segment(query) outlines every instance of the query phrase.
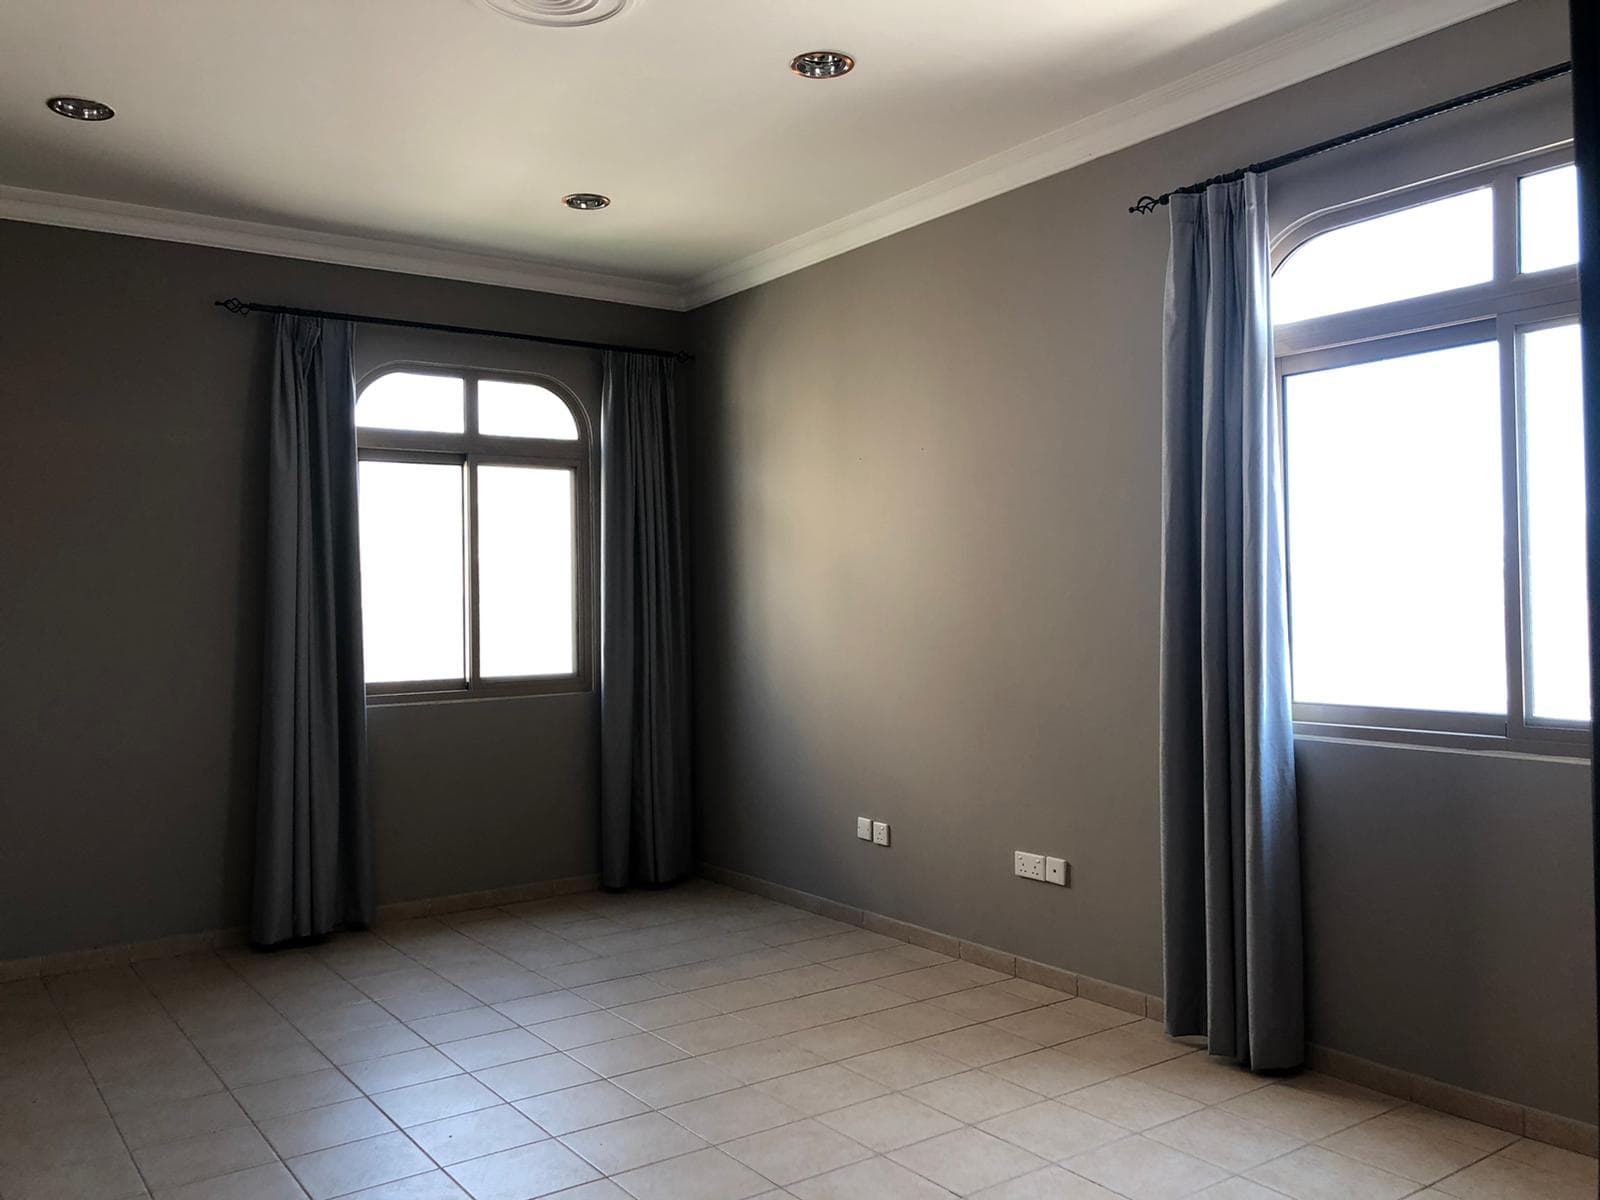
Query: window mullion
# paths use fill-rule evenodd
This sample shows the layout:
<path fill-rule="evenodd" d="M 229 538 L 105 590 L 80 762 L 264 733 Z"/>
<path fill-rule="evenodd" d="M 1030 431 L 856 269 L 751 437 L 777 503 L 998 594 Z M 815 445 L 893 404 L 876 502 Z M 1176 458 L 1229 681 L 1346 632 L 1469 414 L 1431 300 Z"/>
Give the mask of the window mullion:
<path fill-rule="evenodd" d="M 1504 608 L 1507 685 L 1507 736 L 1517 740 L 1527 735 L 1525 701 L 1524 544 L 1521 454 L 1521 436 L 1516 327 L 1511 319 L 1502 315 L 1497 322 L 1500 373 L 1503 519 L 1505 570 Z"/>
<path fill-rule="evenodd" d="M 466 496 L 466 535 L 464 551 L 466 557 L 465 604 L 465 627 L 467 632 L 468 690 L 476 690 L 481 686 L 480 659 L 480 625 L 478 605 L 480 586 L 479 557 L 479 527 L 477 475 L 478 459 L 475 454 L 469 454 L 464 465 Z"/>

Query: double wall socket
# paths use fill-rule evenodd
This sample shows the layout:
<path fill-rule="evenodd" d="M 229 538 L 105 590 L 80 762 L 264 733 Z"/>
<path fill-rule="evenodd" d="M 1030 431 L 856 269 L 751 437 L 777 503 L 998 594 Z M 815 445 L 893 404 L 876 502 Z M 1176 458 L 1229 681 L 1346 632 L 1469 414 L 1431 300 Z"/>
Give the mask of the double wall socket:
<path fill-rule="evenodd" d="M 1067 882 L 1067 868 L 1065 859 L 1022 851 L 1014 851 L 1014 874 L 1019 877 L 1066 886 Z"/>
<path fill-rule="evenodd" d="M 874 821 L 866 817 L 858 817 L 856 827 L 856 835 L 858 839 L 870 841 L 877 845 L 886 847 L 890 845 L 890 828 L 887 823 Z"/>

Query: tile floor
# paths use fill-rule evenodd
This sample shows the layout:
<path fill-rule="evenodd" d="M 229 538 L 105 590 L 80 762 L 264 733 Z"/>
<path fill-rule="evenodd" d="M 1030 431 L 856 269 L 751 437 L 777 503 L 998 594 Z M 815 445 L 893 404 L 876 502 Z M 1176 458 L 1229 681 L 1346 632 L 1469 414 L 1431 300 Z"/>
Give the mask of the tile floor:
<path fill-rule="evenodd" d="M 709 883 L 658 893 L 576 896 L 408 922 L 282 954 L 228 952 L 0 985 L 0 1196 L 7 1200 L 109 1200 L 148 1195 L 173 1200 L 522 1200 L 553 1195 L 565 1200 L 932 1200 L 954 1194 L 994 1200 L 1341 1199 L 1415 1196 L 1441 1200 L 1589 1200 L 1596 1192 L 1596 1162 L 1312 1074 L 1269 1082 L 1217 1063 L 1125 1013 Z"/>

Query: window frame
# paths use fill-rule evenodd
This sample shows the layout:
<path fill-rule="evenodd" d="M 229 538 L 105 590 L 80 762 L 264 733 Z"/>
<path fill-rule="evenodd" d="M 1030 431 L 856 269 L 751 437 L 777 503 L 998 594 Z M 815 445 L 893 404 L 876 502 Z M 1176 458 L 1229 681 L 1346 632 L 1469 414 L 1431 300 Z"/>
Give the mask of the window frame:
<path fill-rule="evenodd" d="M 1523 274 L 1519 270 L 1519 179 L 1574 162 L 1570 143 L 1322 211 L 1292 224 L 1274 239 L 1269 263 L 1274 274 L 1300 246 L 1336 228 L 1486 186 L 1493 194 L 1494 276 L 1486 283 L 1308 319 L 1274 327 L 1274 376 L 1281 428 L 1287 425 L 1285 379 L 1291 375 L 1487 341 L 1498 343 L 1504 549 L 1503 555 L 1507 712 L 1503 715 L 1293 702 L 1294 727 L 1297 735 L 1398 742 L 1564 757 L 1590 757 L 1591 724 L 1535 719 L 1527 713 L 1528 604 L 1524 549 L 1527 517 L 1524 461 L 1521 332 L 1579 319 L 1576 265 Z M 1285 526 L 1286 589 L 1292 589 L 1293 549 Z M 1286 489 L 1291 468 L 1285 438 L 1280 449 Z M 1289 609 L 1291 657 L 1293 637 L 1291 603 Z"/>
<path fill-rule="evenodd" d="M 463 382 L 464 432 L 449 433 L 356 427 L 357 462 L 378 461 L 460 466 L 463 470 L 463 614 L 465 679 L 366 682 L 368 705 L 402 704 L 584 693 L 593 692 L 597 629 L 596 528 L 595 499 L 591 483 L 595 441 L 586 410 L 569 387 L 543 374 L 394 359 L 366 372 L 357 381 L 357 403 L 367 387 L 388 374 L 401 373 L 443 376 Z M 574 560 L 573 601 L 574 671 L 565 674 L 483 678 L 480 671 L 478 467 L 498 465 L 568 470 L 572 472 Z M 530 384 L 551 392 L 571 413 L 578 435 L 575 440 L 486 435 L 478 430 L 478 385 L 485 380 Z"/>

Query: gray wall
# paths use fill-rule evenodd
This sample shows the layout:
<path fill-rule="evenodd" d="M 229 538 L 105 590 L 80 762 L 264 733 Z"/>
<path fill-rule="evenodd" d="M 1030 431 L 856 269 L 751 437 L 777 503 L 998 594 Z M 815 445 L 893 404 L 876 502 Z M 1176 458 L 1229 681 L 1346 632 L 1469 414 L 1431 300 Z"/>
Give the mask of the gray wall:
<path fill-rule="evenodd" d="M 1522 3 L 736 296 L 695 314 L 702 358 L 694 435 L 699 827 L 705 860 L 1155 993 L 1161 986 L 1156 783 L 1160 329 L 1166 219 L 1127 216 L 1131 200 L 1567 57 L 1563 6 L 1554 0 Z M 1348 1052 L 1577 1117 L 1595 1118 L 1594 1000 L 1585 767 L 1428 752 L 1305 744 L 1303 768 L 1313 1038 Z M 1060 891 L 1009 876 L 1013 848 L 1061 854 L 1072 862 L 1072 888 Z M 889 851 L 853 839 L 858 813 L 893 823 Z"/>
<path fill-rule="evenodd" d="M 270 321 L 229 317 L 210 302 L 226 295 L 590 338 L 679 345 L 687 329 L 680 314 L 6 222 L 0 235 L 0 615 L 0 959 L 242 924 L 247 911 L 259 666 L 264 395 Z M 596 870 L 594 698 L 593 694 L 373 709 L 369 722 L 379 900 L 423 897 L 584 874 Z M 528 369 L 550 368 L 594 404 L 599 380 L 592 360 L 517 346 Z"/>

